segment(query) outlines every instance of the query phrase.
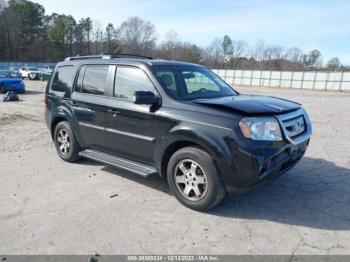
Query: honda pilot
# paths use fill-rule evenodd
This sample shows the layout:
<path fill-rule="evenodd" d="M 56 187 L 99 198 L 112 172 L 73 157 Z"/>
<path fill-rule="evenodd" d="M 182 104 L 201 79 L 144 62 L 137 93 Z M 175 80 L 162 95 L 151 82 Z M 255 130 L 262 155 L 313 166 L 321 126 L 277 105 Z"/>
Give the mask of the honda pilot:
<path fill-rule="evenodd" d="M 200 211 L 208 210 L 218 204 L 228 192 L 242 192 L 288 171 L 301 159 L 307 149 L 312 131 L 310 120 L 304 108 L 298 103 L 269 96 L 247 95 L 239 93 L 209 69 L 200 65 L 182 62 L 162 60 L 145 57 L 117 55 L 71 57 L 57 64 L 46 91 L 46 121 L 58 154 L 64 161 L 74 162 L 83 157 L 122 169 L 144 177 L 156 174 L 166 181 L 175 197 L 185 206 Z"/>

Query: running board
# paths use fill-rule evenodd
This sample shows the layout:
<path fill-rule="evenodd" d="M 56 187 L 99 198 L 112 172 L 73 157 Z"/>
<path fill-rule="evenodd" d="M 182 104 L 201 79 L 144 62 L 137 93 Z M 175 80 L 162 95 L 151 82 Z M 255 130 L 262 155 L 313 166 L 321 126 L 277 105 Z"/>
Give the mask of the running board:
<path fill-rule="evenodd" d="M 97 151 L 95 150 L 87 149 L 80 152 L 79 155 L 85 158 L 100 162 L 120 168 L 145 177 L 149 176 L 158 172 L 155 168 L 142 164 L 132 161 L 124 159 L 108 154 Z"/>

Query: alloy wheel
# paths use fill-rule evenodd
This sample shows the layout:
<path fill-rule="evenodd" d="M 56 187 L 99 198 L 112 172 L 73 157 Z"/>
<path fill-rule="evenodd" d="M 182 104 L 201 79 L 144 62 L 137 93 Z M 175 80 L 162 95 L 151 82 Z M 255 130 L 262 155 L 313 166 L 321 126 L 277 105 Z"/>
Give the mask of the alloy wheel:
<path fill-rule="evenodd" d="M 207 192 L 207 177 L 205 173 L 200 165 L 194 161 L 190 159 L 186 159 L 179 162 L 176 166 L 174 172 L 174 180 L 177 188 L 186 199 L 193 201 L 199 201 L 204 197 Z"/>
<path fill-rule="evenodd" d="M 62 129 L 61 128 L 58 132 L 57 137 L 57 144 L 60 152 L 64 155 L 68 155 L 70 151 L 71 147 L 71 140 L 69 135 L 67 131 L 68 130 Z"/>

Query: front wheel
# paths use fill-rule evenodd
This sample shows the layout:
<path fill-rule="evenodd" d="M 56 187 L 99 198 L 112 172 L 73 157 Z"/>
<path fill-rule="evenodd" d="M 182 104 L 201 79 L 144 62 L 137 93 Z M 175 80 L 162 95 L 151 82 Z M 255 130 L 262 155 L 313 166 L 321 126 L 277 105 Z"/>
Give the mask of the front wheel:
<path fill-rule="evenodd" d="M 54 141 L 56 149 L 57 152 L 61 159 L 62 159 L 67 162 L 73 162 L 77 161 L 80 157 L 79 155 L 80 149 L 80 147 L 76 140 L 69 122 L 64 121 L 59 123 L 58 123 L 56 127 L 55 126 L 54 137 Z"/>
<path fill-rule="evenodd" d="M 178 151 L 170 158 L 167 170 L 167 179 L 171 190 L 179 202 L 192 209 L 200 211 L 205 211 L 212 208 L 222 201 L 226 193 L 222 180 L 215 166 L 214 160 L 212 158 L 207 152 L 195 147 L 186 147 Z"/>
<path fill-rule="evenodd" d="M 37 75 L 31 74 L 29 74 L 28 77 L 30 80 L 35 80 L 36 76 Z"/>

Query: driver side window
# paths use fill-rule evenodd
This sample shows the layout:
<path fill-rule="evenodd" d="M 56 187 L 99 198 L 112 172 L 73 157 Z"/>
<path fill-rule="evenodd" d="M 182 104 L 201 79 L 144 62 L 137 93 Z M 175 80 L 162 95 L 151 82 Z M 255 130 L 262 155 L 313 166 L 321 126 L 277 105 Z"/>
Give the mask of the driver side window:
<path fill-rule="evenodd" d="M 116 73 L 115 82 L 114 97 L 131 101 L 133 101 L 133 96 L 136 91 L 149 91 L 154 92 L 155 90 L 153 84 L 144 71 L 138 68 L 134 67 L 128 67 L 118 66 Z"/>
<path fill-rule="evenodd" d="M 220 92 L 219 86 L 212 80 L 203 74 L 199 72 L 193 72 L 187 71 L 182 72 L 185 82 L 187 89 L 188 94 L 191 94 L 197 92 L 201 90 L 208 91 Z"/>

